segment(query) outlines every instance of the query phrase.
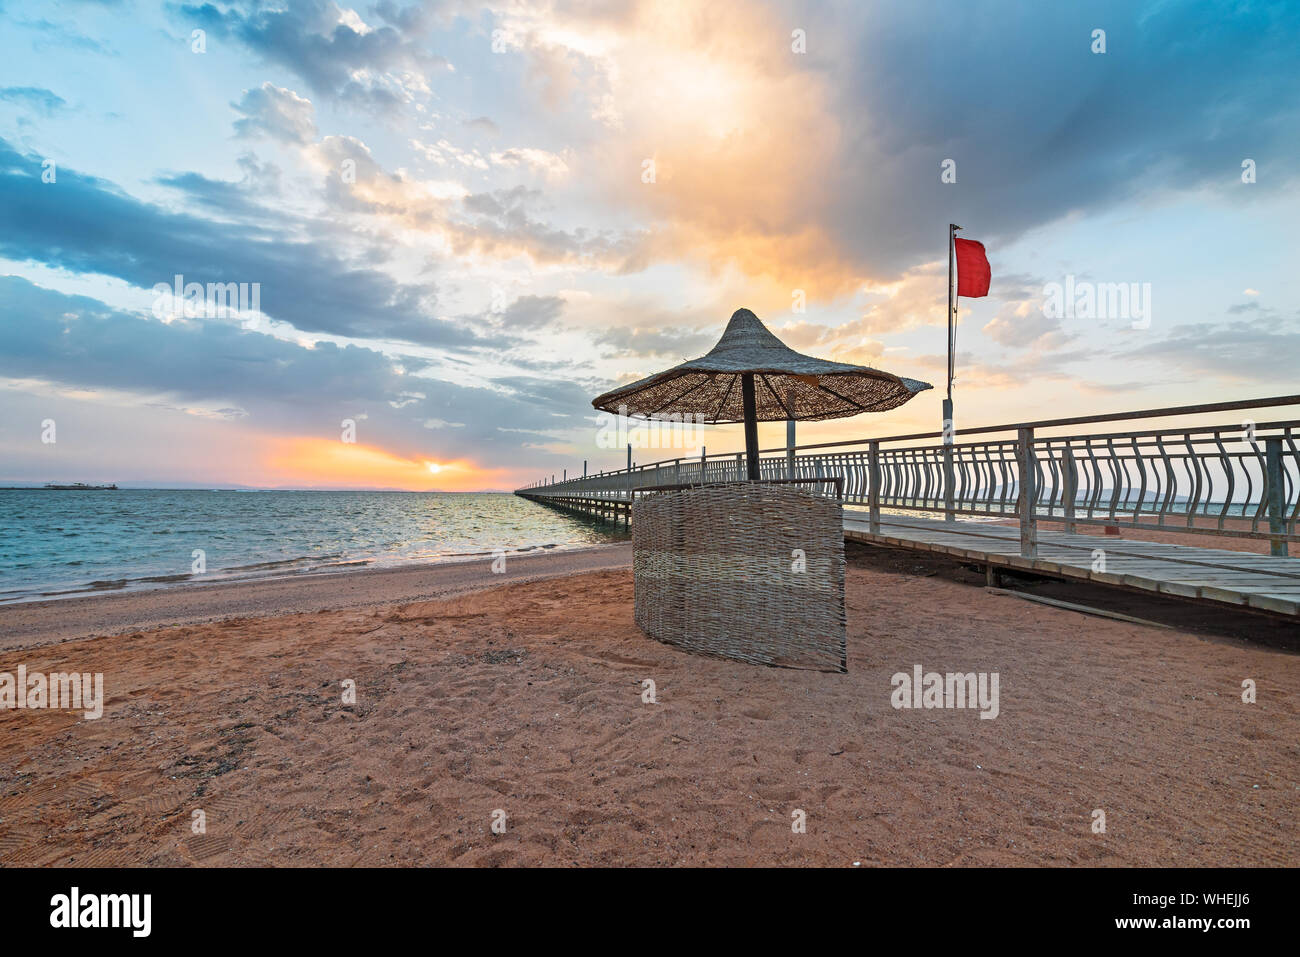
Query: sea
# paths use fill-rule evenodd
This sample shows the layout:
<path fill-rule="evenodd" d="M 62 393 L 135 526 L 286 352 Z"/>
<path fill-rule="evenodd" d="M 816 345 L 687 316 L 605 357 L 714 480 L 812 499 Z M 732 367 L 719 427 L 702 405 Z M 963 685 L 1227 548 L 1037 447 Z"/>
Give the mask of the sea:
<path fill-rule="evenodd" d="M 224 580 L 263 578 L 356 568 L 488 559 L 499 551 L 507 555 L 602 545 L 628 540 L 623 527 L 570 515 L 507 493 L 461 493 L 124 489 L 90 490 L 0 489 L 0 603 Z"/>

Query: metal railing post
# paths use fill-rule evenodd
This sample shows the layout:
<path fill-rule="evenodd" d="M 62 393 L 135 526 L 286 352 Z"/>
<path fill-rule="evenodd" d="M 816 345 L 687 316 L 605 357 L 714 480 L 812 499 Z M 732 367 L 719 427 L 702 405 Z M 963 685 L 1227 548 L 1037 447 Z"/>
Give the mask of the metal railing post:
<path fill-rule="evenodd" d="M 1073 448 L 1068 443 L 1063 450 L 1062 463 L 1063 480 L 1062 485 L 1062 502 L 1064 517 L 1064 529 L 1066 533 L 1073 534 L 1078 530 L 1075 518 L 1075 503 L 1077 496 L 1077 476 Z"/>
<path fill-rule="evenodd" d="M 1016 451 L 1018 463 L 1018 487 L 1017 506 L 1020 534 L 1020 548 L 1022 557 L 1037 558 L 1037 535 L 1035 505 L 1035 484 L 1034 455 L 1032 446 L 1034 432 L 1033 428 L 1019 428 Z"/>
<path fill-rule="evenodd" d="M 879 442 L 874 440 L 869 443 L 868 457 L 869 487 L 869 526 L 872 534 L 880 534 L 880 479 Z"/>
<path fill-rule="evenodd" d="M 1282 465 L 1282 441 L 1280 437 L 1269 437 L 1265 439 L 1266 455 L 1266 478 L 1270 540 L 1270 555 L 1277 557 L 1288 557 L 1288 545 L 1284 537 L 1286 516 L 1284 506 L 1284 473 Z"/>
<path fill-rule="evenodd" d="M 950 441 L 945 441 L 943 448 L 943 486 L 945 522 L 954 522 L 956 518 L 955 513 L 955 475 L 953 458 L 954 454 L 954 448 Z"/>

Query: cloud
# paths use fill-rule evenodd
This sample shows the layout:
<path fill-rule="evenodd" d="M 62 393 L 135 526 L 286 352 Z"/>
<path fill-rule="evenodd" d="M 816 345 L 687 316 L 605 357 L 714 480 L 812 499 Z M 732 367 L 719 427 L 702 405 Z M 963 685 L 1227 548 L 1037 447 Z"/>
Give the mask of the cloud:
<path fill-rule="evenodd" d="M 68 105 L 63 98 L 45 88 L 28 86 L 26 87 L 8 87 L 0 88 L 0 101 L 17 104 L 41 115 L 48 117 L 65 109 Z"/>
<path fill-rule="evenodd" d="M 615 327 L 600 333 L 595 337 L 595 345 L 610 347 L 612 358 L 623 358 L 676 357 L 680 362 L 703 355 L 717 342 L 718 334 L 677 327 L 654 326 L 650 327 Z"/>
<path fill-rule="evenodd" d="M 1247 321 L 1236 321 L 1225 324 L 1199 323 L 1179 325 L 1164 339 L 1127 351 L 1123 357 L 1127 368 L 1132 361 L 1154 360 L 1168 367 L 1178 369 L 1182 375 L 1248 384 L 1257 388 L 1263 383 L 1275 383 L 1289 389 L 1295 378 L 1296 356 L 1300 355 L 1300 331 L 1295 323 L 1274 317 Z"/>
<path fill-rule="evenodd" d="M 491 154 L 491 160 L 498 165 L 514 167 L 530 167 L 543 173 L 548 177 L 559 177 L 569 172 L 569 168 L 562 156 L 540 149 L 522 147 L 524 148 L 512 148 Z"/>
<path fill-rule="evenodd" d="M 250 152 L 237 157 L 236 163 L 245 174 L 240 181 L 217 180 L 194 172 L 178 172 L 159 175 L 154 182 L 178 191 L 188 203 L 213 211 L 223 217 L 242 219 L 258 238 L 268 239 L 276 235 L 275 230 L 304 227 L 300 219 L 283 210 L 267 208 L 267 201 L 277 199 L 281 192 L 281 172 L 274 164 L 261 162 Z"/>
<path fill-rule="evenodd" d="M 510 390 L 519 400 L 541 408 L 564 409 L 567 414 L 580 413 L 580 422 L 590 418 L 590 395 L 583 385 L 570 381 L 548 377 L 514 376 L 503 376 L 493 379 L 494 384 Z M 538 423 L 551 431 L 558 428 L 564 423 L 557 421 Z M 518 423 L 512 423 L 512 427 L 519 428 Z"/>
<path fill-rule="evenodd" d="M 544 296 L 526 295 L 518 298 L 505 309 L 502 318 L 502 326 L 512 330 L 538 330 L 553 323 L 560 317 L 565 303 L 562 298 L 554 296 Z"/>
<path fill-rule="evenodd" d="M 472 119 L 463 121 L 462 125 L 470 129 L 485 133 L 489 135 L 495 136 L 500 133 L 500 127 L 492 120 L 486 116 L 479 116 Z"/>
<path fill-rule="evenodd" d="M 1003 2 L 949 9 L 930 3 L 817 5 L 749 2 L 689 8 L 644 0 L 613 8 L 599 4 L 509 5 L 495 18 L 547 87 L 538 104 L 567 121 L 580 109 L 609 131 L 586 148 L 581 170 L 596 196 L 649 226 L 627 269 L 673 260 L 767 279 L 776 287 L 805 289 L 810 301 L 833 301 L 942 256 L 945 223 L 955 220 L 995 248 L 1082 208 L 1093 214 L 1183 190 L 1239 191 L 1242 158 L 1275 159 L 1267 189 L 1282 190 L 1295 179 L 1294 167 L 1281 160 L 1300 151 L 1300 74 L 1290 67 L 1300 35 L 1300 8 L 1293 4 L 1243 5 L 1106 2 L 1089 6 Z M 1091 30 L 1103 22 L 1109 31 L 1108 53 L 1090 53 Z M 807 29 L 807 54 L 791 52 L 792 27 Z M 957 163 L 957 183 L 940 183 L 943 160 Z M 655 163 L 655 182 L 641 181 L 645 160 Z"/>
<path fill-rule="evenodd" d="M 136 200 L 104 181 L 61 168 L 57 184 L 42 184 L 39 158 L 18 154 L 0 139 L 0 255 L 19 261 L 34 261 L 80 273 L 111 275 L 146 290 L 181 273 L 189 282 L 260 282 L 262 311 L 303 331 L 358 338 L 390 339 L 461 350 L 508 346 L 509 340 L 497 333 L 487 336 L 435 317 L 436 287 L 431 283 L 405 284 L 376 269 L 354 266 L 321 241 L 305 240 L 235 223 L 221 222 L 170 211 Z M 184 185 L 189 181 L 173 177 L 170 183 Z"/>
<path fill-rule="evenodd" d="M 1139 4 L 1114 0 L 1085 7 L 1042 3 L 1029 10 L 1014 3 L 962 7 L 938 17 L 930 4 L 897 4 L 879 8 L 848 7 L 815 13 L 821 21 L 809 24 L 811 68 L 825 72 L 846 63 L 831 109 L 844 125 L 843 146 L 831 176 L 812 199 L 846 254 L 872 272 L 889 274 L 943 244 L 941 224 L 956 220 L 973 236 L 1002 243 L 1081 208 L 1092 213 L 1163 193 L 1201 189 L 1240 190 L 1241 159 L 1294 155 L 1299 144 L 1300 74 L 1289 68 L 1300 33 L 1300 9 L 1293 5 L 1223 7 L 1213 2 Z M 1107 29 L 1108 52 L 1091 53 L 1091 30 L 1102 25 Z M 940 163 L 949 157 L 957 163 L 957 184 L 940 184 Z M 1284 172 L 1271 186 L 1281 190 L 1289 179 Z"/>
<path fill-rule="evenodd" d="M 469 194 L 460 203 L 465 216 L 445 222 L 445 235 L 457 256 L 484 255 L 504 259 L 523 254 L 540 264 L 578 263 L 589 266 L 605 266 L 618 270 L 628 268 L 644 236 L 606 231 L 591 231 L 584 227 L 568 230 L 551 226 L 535 212 L 543 199 L 540 191 L 522 186 Z"/>
<path fill-rule="evenodd" d="M 366 24 L 355 11 L 324 0 L 289 0 L 284 5 L 268 8 L 255 3 L 213 4 L 185 4 L 175 7 L 185 18 L 218 35 L 233 37 L 265 60 L 293 71 L 321 96 L 363 109 L 391 111 L 429 92 L 424 77 L 434 71 L 448 69 L 448 61 L 427 51 L 415 19 L 404 21 L 405 30 Z"/>
<path fill-rule="evenodd" d="M 502 423 L 526 431 L 587 429 L 584 387 L 570 381 L 520 375 L 474 386 L 403 373 L 401 361 L 364 347 L 320 342 L 311 348 L 218 322 L 182 319 L 165 322 L 116 310 L 96 299 L 59 293 L 12 276 L 0 278 L 0 378 L 48 383 L 87 394 L 107 391 L 137 398 L 139 403 L 207 417 L 236 418 L 256 430 L 281 434 L 335 436 L 341 416 L 365 421 L 366 441 L 402 455 L 427 454 L 430 431 L 438 431 L 439 451 L 451 457 L 512 466 L 520 439 L 497 429 Z"/>
<path fill-rule="evenodd" d="M 1079 337 L 1074 333 L 1066 332 L 1060 317 L 1049 317 L 1045 308 L 1044 283 L 1033 277 L 1021 274 L 1008 274 L 999 278 L 997 298 L 1002 302 L 997 313 L 981 329 L 982 333 L 997 344 L 1010 348 L 1049 351 L 1061 348 Z"/>
<path fill-rule="evenodd" d="M 45 52 L 51 50 L 78 50 L 106 55 L 113 55 L 113 51 L 94 39 L 67 26 L 43 18 L 36 20 L 27 20 L 17 21 L 17 25 L 36 32 L 38 36 L 31 46 L 38 52 Z"/>
<path fill-rule="evenodd" d="M 544 217 L 545 195 L 540 189 L 522 185 L 473 193 L 453 182 L 420 180 L 403 171 L 387 171 L 374 158 L 365 143 L 351 136 L 328 136 L 309 148 L 308 155 L 325 177 L 325 198 L 331 207 L 381 217 L 393 225 L 437 236 L 455 257 L 508 259 L 523 255 L 539 265 L 572 264 L 621 270 L 630 268 L 645 234 L 607 230 L 563 229 L 551 225 Z M 455 161 L 464 166 L 487 169 L 489 163 L 473 151 L 458 151 L 444 139 L 433 147 L 413 140 L 411 146 L 439 164 Z M 353 177 L 343 177 L 344 164 L 350 162 Z"/>
<path fill-rule="evenodd" d="M 314 141 L 317 134 L 311 102 L 290 90 L 278 87 L 268 81 L 257 89 L 245 90 L 240 101 L 231 105 L 243 115 L 233 123 L 237 136 L 247 138 L 265 136 L 291 144 L 304 145 Z"/>

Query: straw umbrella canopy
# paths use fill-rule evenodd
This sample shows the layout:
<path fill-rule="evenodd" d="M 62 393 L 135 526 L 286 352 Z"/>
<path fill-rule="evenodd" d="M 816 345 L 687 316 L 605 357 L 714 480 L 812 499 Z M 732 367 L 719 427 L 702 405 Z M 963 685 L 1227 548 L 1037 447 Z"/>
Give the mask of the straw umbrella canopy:
<path fill-rule="evenodd" d="M 768 330 L 752 311 L 742 308 L 733 314 L 720 340 L 708 354 L 605 393 L 592 401 L 596 409 L 648 418 L 678 414 L 714 424 L 744 422 L 749 479 L 759 479 L 757 421 L 817 421 L 897 408 L 932 385 L 868 367 L 819 359 L 793 351 Z"/>

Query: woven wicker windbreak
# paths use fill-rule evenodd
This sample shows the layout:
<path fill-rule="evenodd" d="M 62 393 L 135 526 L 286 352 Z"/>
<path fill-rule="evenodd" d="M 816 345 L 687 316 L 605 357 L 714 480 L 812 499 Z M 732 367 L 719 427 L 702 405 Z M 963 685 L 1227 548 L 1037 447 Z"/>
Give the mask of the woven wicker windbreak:
<path fill-rule="evenodd" d="M 868 367 L 828 361 L 800 354 L 786 346 L 747 308 L 735 311 L 721 339 L 708 354 L 603 394 L 592 401 L 595 409 L 642 416 L 681 414 L 701 416 L 704 422 L 725 423 L 745 421 L 740 373 L 754 373 L 757 421 L 801 420 L 814 421 L 893 409 L 932 385 Z"/>
<path fill-rule="evenodd" d="M 635 622 L 649 637 L 696 652 L 752 663 L 846 672 L 843 523 L 840 503 L 793 486 L 742 482 L 696 487 L 646 496 L 632 504 Z"/>

